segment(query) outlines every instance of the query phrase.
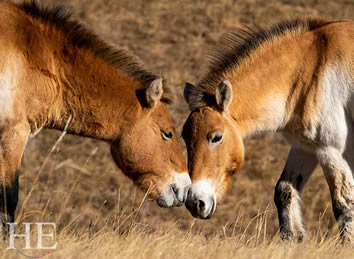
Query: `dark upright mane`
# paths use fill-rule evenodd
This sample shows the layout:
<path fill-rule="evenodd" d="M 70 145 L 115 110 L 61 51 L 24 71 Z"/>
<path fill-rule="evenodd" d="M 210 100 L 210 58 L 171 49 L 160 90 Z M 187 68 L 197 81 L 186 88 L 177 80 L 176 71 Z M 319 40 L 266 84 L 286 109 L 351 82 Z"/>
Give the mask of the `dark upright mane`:
<path fill-rule="evenodd" d="M 282 36 L 289 32 L 298 31 L 301 33 L 313 30 L 330 23 L 323 19 L 305 18 L 296 18 L 298 19 L 287 20 L 283 20 L 269 27 L 257 27 L 251 28 L 247 27 L 244 29 L 237 28 L 225 35 L 209 58 L 209 66 L 206 74 L 197 86 L 192 89 L 189 89 L 189 97 L 192 103 L 188 103 L 196 108 L 203 106 L 210 101 L 215 93 L 216 86 L 223 80 L 222 76 L 228 71 L 239 64 L 242 60 L 251 55 L 253 51 L 260 47 L 265 43 Z"/>
<path fill-rule="evenodd" d="M 93 54 L 101 59 L 108 64 L 124 72 L 138 81 L 145 87 L 149 86 L 151 82 L 159 77 L 144 69 L 139 59 L 123 49 L 119 49 L 114 46 L 107 43 L 80 22 L 74 18 L 73 14 L 67 10 L 63 6 L 47 7 L 41 5 L 35 0 L 26 1 L 19 6 L 28 15 L 58 30 L 63 32 L 74 46 L 90 50 Z M 167 97 L 162 101 L 170 102 L 169 96 L 172 91 L 164 85 L 164 97 Z"/>

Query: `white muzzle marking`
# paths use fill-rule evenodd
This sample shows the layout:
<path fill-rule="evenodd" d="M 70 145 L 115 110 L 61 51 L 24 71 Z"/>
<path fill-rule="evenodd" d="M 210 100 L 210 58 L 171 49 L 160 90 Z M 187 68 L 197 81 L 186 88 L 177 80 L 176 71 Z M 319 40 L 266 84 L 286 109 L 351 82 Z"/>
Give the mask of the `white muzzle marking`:
<path fill-rule="evenodd" d="M 175 186 L 176 194 L 177 199 L 181 202 L 183 202 L 186 200 L 188 192 L 191 186 L 191 181 L 190 177 L 188 173 L 174 173 L 173 176 L 173 182 Z"/>
<path fill-rule="evenodd" d="M 215 193 L 216 189 L 212 181 L 207 179 L 203 180 L 200 180 L 192 185 L 190 193 L 188 197 L 189 209 L 193 209 L 195 213 L 202 218 L 209 218 L 215 212 L 216 206 L 216 197 Z"/>
<path fill-rule="evenodd" d="M 161 197 L 157 201 L 159 205 L 163 207 L 180 206 L 184 203 L 187 198 L 188 192 L 191 186 L 191 181 L 188 173 L 173 173 L 172 180 L 165 188 L 165 189 Z"/>

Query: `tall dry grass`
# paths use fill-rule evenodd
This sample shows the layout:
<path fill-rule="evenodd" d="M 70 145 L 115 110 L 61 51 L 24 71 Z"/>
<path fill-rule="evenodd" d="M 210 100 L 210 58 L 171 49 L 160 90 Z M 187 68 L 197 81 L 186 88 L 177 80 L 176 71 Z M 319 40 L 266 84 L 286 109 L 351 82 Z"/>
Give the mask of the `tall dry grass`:
<path fill-rule="evenodd" d="M 245 258 L 249 259 L 268 258 L 280 259 L 285 258 L 306 258 L 331 259 L 335 258 L 348 259 L 354 258 L 354 248 L 350 246 L 341 246 L 337 230 L 324 230 L 320 227 L 315 231 L 311 232 L 302 243 L 280 241 L 277 235 L 270 234 L 267 228 L 270 210 L 260 211 L 254 218 L 250 219 L 240 212 L 236 217 L 231 228 L 222 225 L 215 232 L 207 233 L 195 228 L 192 223 L 188 229 L 181 230 L 178 226 L 181 222 L 175 221 L 165 222 L 153 227 L 138 219 L 145 201 L 146 195 L 137 207 L 127 208 L 132 210 L 129 214 L 117 214 L 113 221 L 106 221 L 103 226 L 99 223 L 100 229 L 95 231 L 94 224 L 84 228 L 75 227 L 74 220 L 58 231 L 53 240 L 43 241 L 44 246 L 51 246 L 57 242 L 57 249 L 49 250 L 26 250 L 20 248 L 25 246 L 24 240 L 20 238 L 16 239 L 15 244 L 22 251 L 12 250 L 3 250 L 0 258 L 6 259 L 15 258 L 24 258 L 23 252 L 28 257 L 34 257 L 45 254 L 45 258 L 61 258 L 65 259 L 90 258 L 148 258 L 199 258 L 203 259 L 234 258 Z M 36 247 L 37 233 L 35 229 L 31 232 L 32 247 Z M 47 218 L 41 216 L 30 219 L 33 221 L 50 222 Z M 29 222 L 29 217 L 17 220 L 19 225 L 23 222 Z M 19 227 L 16 233 L 24 233 L 24 228 Z M 8 247 L 8 243 L 2 242 L 1 247 Z M 321 219 L 319 219 L 318 226 L 322 225 Z M 57 218 L 53 222 L 61 221 Z M 246 224 L 246 228 L 241 227 Z"/>
<path fill-rule="evenodd" d="M 36 249 L 37 241 L 37 229 L 33 226 L 30 237 L 32 249 L 22 249 L 26 246 L 24 238 L 15 238 L 15 246 L 20 250 L 8 249 L 9 245 L 8 240 L 2 241 L 0 246 L 3 250 L 0 258 L 37 258 L 42 255 L 46 258 L 143 258 L 213 258 L 246 258 L 250 259 L 265 258 L 331 258 L 354 258 L 354 248 L 350 246 L 341 246 L 337 229 L 324 228 L 323 213 L 318 219 L 317 224 L 318 228 L 311 232 L 302 243 L 292 242 L 285 243 L 279 240 L 277 233 L 271 233 L 268 228 L 269 221 L 274 220 L 274 210 L 269 206 L 263 209 L 259 208 L 257 214 L 253 218 L 249 218 L 244 209 L 239 209 L 231 223 L 218 227 L 212 231 L 205 231 L 196 225 L 197 220 L 193 220 L 186 228 L 180 220 L 172 220 L 157 222 L 152 226 L 149 221 L 142 217 L 144 208 L 147 203 L 148 192 L 143 195 L 141 200 L 137 203 L 125 205 L 121 204 L 121 192 L 117 192 L 117 201 L 114 207 L 112 217 L 91 219 L 90 224 L 78 224 L 80 213 L 64 223 L 63 218 L 68 201 L 74 194 L 78 179 L 68 189 L 66 198 L 62 200 L 62 204 L 56 215 L 47 210 L 50 202 L 56 194 L 49 195 L 47 205 L 41 209 L 40 213 L 33 213 L 26 208 L 27 201 L 32 200 L 44 167 L 58 151 L 66 134 L 65 130 L 53 145 L 39 169 L 32 185 L 20 207 L 17 214 L 15 234 L 24 234 L 24 222 L 55 222 L 57 229 L 48 228 L 43 231 L 47 233 L 54 232 L 54 239 L 43 238 L 43 245 L 49 247 L 56 243 L 56 249 Z M 89 156 L 82 167 L 74 164 L 70 165 L 77 170 L 85 172 L 85 166 L 89 161 Z M 56 167 L 61 167 L 60 163 Z"/>
<path fill-rule="evenodd" d="M 121 205 L 121 191 L 118 192 L 117 202 L 114 209 L 116 213 L 111 218 L 91 220 L 89 225 L 76 224 L 80 214 L 63 224 L 62 220 L 68 201 L 74 193 L 77 181 L 68 190 L 66 198 L 62 200 L 62 205 L 56 215 L 51 215 L 46 206 L 37 214 L 26 210 L 26 201 L 31 199 L 44 168 L 53 155 L 57 152 L 66 134 L 65 130 L 55 142 L 43 163 L 38 171 L 33 184 L 17 214 L 15 234 L 25 234 L 23 223 L 28 222 L 54 222 L 58 229 L 45 229 L 45 233 L 54 232 L 54 239 L 48 239 L 44 238 L 43 245 L 49 247 L 56 243 L 56 249 L 36 249 L 37 241 L 37 229 L 33 227 L 30 235 L 32 249 L 22 249 L 26 246 L 24 238 L 15 238 L 15 246 L 20 250 L 8 249 L 9 245 L 8 240 L 2 241 L 1 246 L 3 248 L 1 258 L 5 259 L 26 257 L 31 258 L 37 258 L 42 256 L 46 258 L 63 258 L 67 259 L 88 258 L 210 258 L 246 258 L 250 259 L 267 258 L 323 258 L 354 258 L 354 247 L 341 245 L 336 228 L 324 228 L 322 220 L 324 213 L 318 218 L 318 228 L 310 233 L 302 243 L 292 242 L 283 242 L 279 240 L 277 233 L 270 233 L 268 226 L 269 220 L 273 220 L 274 209 L 267 208 L 263 209 L 259 208 L 257 214 L 252 218 L 248 218 L 243 209 L 239 209 L 232 222 L 208 232 L 196 227 L 197 220 L 193 220 L 187 228 L 181 228 L 181 221 L 170 220 L 165 222 L 155 222 L 154 227 L 141 216 L 147 201 L 148 191 L 137 204 Z M 85 171 L 85 165 L 81 167 L 76 165 L 72 167 L 80 171 Z M 48 197 L 48 205 L 55 195 Z"/>

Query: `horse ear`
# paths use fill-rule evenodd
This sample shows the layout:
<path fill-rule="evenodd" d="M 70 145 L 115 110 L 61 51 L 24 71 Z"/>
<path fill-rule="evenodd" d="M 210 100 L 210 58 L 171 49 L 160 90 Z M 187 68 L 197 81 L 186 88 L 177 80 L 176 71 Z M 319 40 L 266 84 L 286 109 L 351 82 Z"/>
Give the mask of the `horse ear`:
<path fill-rule="evenodd" d="M 146 89 L 146 103 L 147 103 L 149 107 L 153 107 L 158 103 L 161 98 L 163 94 L 163 86 L 162 82 L 163 80 L 162 78 L 158 78 L 151 82 L 150 86 Z"/>
<path fill-rule="evenodd" d="M 233 96 L 233 92 L 232 85 L 228 80 L 224 80 L 217 86 L 216 91 L 216 96 L 215 94 L 217 104 L 219 109 L 223 111 L 227 112 L 229 107 L 232 102 Z"/>
<path fill-rule="evenodd" d="M 185 100 L 189 106 L 190 110 L 194 109 L 193 108 L 193 102 L 192 97 L 193 99 L 193 93 L 195 92 L 196 88 L 193 84 L 187 82 L 185 83 L 184 92 L 184 98 Z"/>

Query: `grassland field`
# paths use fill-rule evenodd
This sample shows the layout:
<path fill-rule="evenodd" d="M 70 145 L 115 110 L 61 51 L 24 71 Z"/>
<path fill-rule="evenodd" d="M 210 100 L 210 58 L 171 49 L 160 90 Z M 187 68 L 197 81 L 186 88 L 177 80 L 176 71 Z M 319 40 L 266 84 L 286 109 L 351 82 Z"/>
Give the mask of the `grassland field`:
<path fill-rule="evenodd" d="M 150 201 L 117 169 L 110 156 L 108 144 L 95 140 L 67 135 L 58 142 L 61 132 L 45 130 L 28 144 L 24 157 L 20 180 L 20 200 L 17 212 L 19 222 L 38 219 L 38 215 L 27 215 L 32 211 L 41 211 L 54 220 L 57 226 L 55 239 L 58 247 L 44 258 L 195 258 L 245 258 L 249 259 L 268 258 L 329 258 L 354 259 L 354 247 L 337 245 L 337 230 L 332 212 L 328 187 L 323 176 L 322 171 L 318 168 L 305 188 L 303 199 L 304 220 L 308 235 L 303 243 L 281 243 L 278 237 L 278 221 L 273 200 L 274 186 L 283 168 L 289 147 L 285 140 L 278 134 L 257 136 L 246 141 L 246 158 L 243 168 L 233 180 L 232 185 L 223 203 L 218 205 L 215 216 L 207 221 L 195 220 L 184 207 L 168 209 L 159 208 L 155 202 Z M 168 107 L 179 134 L 189 112 L 182 95 L 185 80 L 194 83 L 202 76 L 205 66 L 205 55 L 212 50 L 220 36 L 235 26 L 269 24 L 283 18 L 303 16 L 319 16 L 331 19 L 354 19 L 354 0 L 327 1 L 323 0 L 192 0 L 65 0 L 61 1 L 41 0 L 43 4 L 53 5 L 61 4 L 72 10 L 80 19 L 105 39 L 118 45 L 128 48 L 136 55 L 154 72 L 164 76 L 175 91 L 177 101 Z M 25 258 L 17 250 L 7 250 L 3 243 L 0 247 L 0 258 Z M 42 251 L 29 251 L 28 255 L 38 255 Z"/>

